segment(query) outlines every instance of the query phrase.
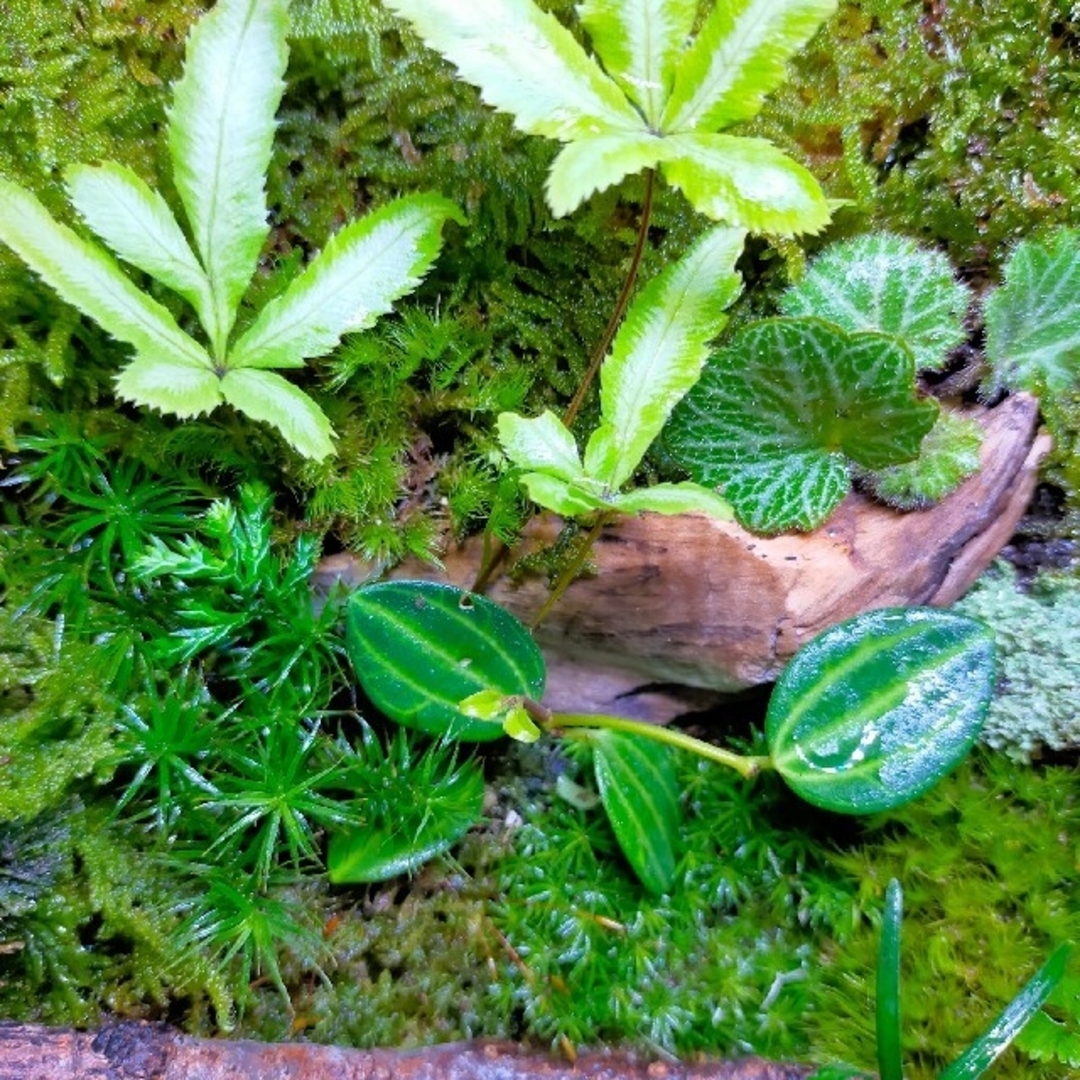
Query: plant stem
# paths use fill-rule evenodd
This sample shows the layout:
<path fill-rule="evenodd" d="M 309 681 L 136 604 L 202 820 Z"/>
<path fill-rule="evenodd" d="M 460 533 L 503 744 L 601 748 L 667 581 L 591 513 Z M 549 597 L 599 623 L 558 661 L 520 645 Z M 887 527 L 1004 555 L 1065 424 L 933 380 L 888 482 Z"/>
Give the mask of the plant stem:
<path fill-rule="evenodd" d="M 642 260 L 651 217 L 655 179 L 655 170 L 649 169 L 645 173 L 646 183 L 638 234 L 627 276 L 611 317 L 602 337 L 590 360 L 590 365 L 562 419 L 565 426 L 570 427 L 581 408 L 586 394 L 597 374 L 627 308 Z"/>
<path fill-rule="evenodd" d="M 569 428 L 582 406 L 586 395 L 599 370 L 627 308 L 642 260 L 651 220 L 656 171 L 649 169 L 645 173 L 645 188 L 638 233 L 628 272 L 614 309 L 599 343 L 591 356 L 589 366 L 563 417 L 563 424 Z M 496 538 L 490 543 L 485 533 L 483 561 L 472 585 L 472 592 L 483 592 L 506 552 L 506 546 Z M 591 548 L 594 535 L 581 557 L 571 569 L 570 576 L 563 575 L 532 624 L 534 628 L 549 612 L 576 574 Z M 599 536 L 599 529 L 595 527 L 594 532 Z"/>
<path fill-rule="evenodd" d="M 602 728 L 640 736 L 687 751 L 735 770 L 746 779 L 752 779 L 765 769 L 772 768 L 772 759 L 767 756 L 748 756 L 740 755 L 673 729 L 620 717 L 598 714 L 554 713 L 530 699 L 526 699 L 521 703 L 533 720 L 546 729 L 574 727 Z"/>
<path fill-rule="evenodd" d="M 595 522 L 581 545 L 579 550 L 564 568 L 544 603 L 530 625 L 530 629 L 535 630 L 551 610 L 577 576 L 588 557 L 605 523 L 608 519 L 608 515 L 599 513 Z"/>

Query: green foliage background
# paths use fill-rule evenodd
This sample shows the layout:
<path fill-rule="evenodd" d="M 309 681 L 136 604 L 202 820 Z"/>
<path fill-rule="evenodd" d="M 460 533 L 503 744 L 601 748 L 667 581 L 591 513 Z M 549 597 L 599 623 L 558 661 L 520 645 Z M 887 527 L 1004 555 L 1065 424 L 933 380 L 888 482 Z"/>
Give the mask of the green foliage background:
<path fill-rule="evenodd" d="M 176 931 L 195 886 L 167 859 L 147 859 L 143 828 L 108 816 L 97 801 L 116 770 L 114 684 L 139 598 L 117 574 L 125 546 L 142 547 L 147 511 L 158 534 L 183 532 L 211 497 L 260 480 L 275 490 L 274 555 L 303 535 L 324 536 L 377 560 L 430 551 L 442 533 L 474 530 L 497 507 L 496 530 L 509 535 L 526 511 L 498 487 L 493 418 L 504 409 L 535 413 L 568 399 L 619 289 L 636 222 L 636 185 L 595 198 L 571 219 L 551 221 L 540 194 L 555 146 L 520 136 L 370 0 L 295 0 L 292 57 L 270 189 L 276 227 L 257 289 L 262 300 L 343 221 L 406 191 L 436 189 L 465 207 L 471 227 L 448 233 L 446 253 L 407 311 L 314 369 L 309 386 L 342 434 L 338 459 L 317 466 L 294 459 L 269 435 L 231 417 L 180 425 L 113 407 L 117 347 L 36 285 L 9 252 L 0 252 L 0 435 L 7 483 L 26 497 L 3 500 L 0 756 L 13 758 L 34 805 L 0 799 L 0 1011 L 6 1017 L 93 1024 L 106 1010 L 212 1030 L 244 1000 L 247 1032 L 386 1046 L 489 1034 L 581 1041 L 625 1039 L 672 1050 L 748 1048 L 778 1055 L 873 1064 L 867 1002 L 876 946 L 875 918 L 889 875 L 902 878 L 907 902 L 907 1010 L 914 1077 L 928 1076 L 986 1024 L 1055 941 L 1078 937 L 1075 777 L 1066 768 L 1023 769 L 987 755 L 907 810 L 859 831 L 793 808 L 768 783 L 751 790 L 713 770 L 686 772 L 690 819 L 679 887 L 661 905 L 645 905 L 597 816 L 536 797 L 560 764 L 534 760 L 501 812 L 526 812 L 526 824 L 473 837 L 454 865 L 391 888 L 331 896 L 321 884 L 275 881 L 277 960 L 296 1013 L 273 987 L 245 986 L 263 956 L 256 948 L 237 966 Z M 1065 0 L 923 2 L 864 0 L 844 5 L 752 127 L 816 169 L 831 196 L 850 199 L 836 230 L 855 233 L 870 223 L 941 245 L 976 284 L 992 279 L 1018 237 L 1078 220 L 1077 20 Z M 60 168 L 78 160 L 117 159 L 163 186 L 161 126 L 168 82 L 179 73 L 185 32 L 207 4 L 170 0 L 25 0 L 0 6 L 0 172 L 31 187 L 61 214 Z M 659 192 L 646 278 L 701 230 L 682 198 Z M 1066 396 L 1050 405 L 1060 450 L 1056 475 L 1075 496 L 1080 405 Z M 747 280 L 778 289 L 802 253 L 756 243 Z M 88 634 L 117 647 L 91 650 L 73 631 L 80 617 Z M 1031 1076 L 1030 1064 L 1015 1055 L 1000 1076 Z M 543 4 L 571 20 L 572 0 Z M 339 705 L 332 683 L 318 709 Z M 156 502 L 165 487 L 183 507 Z"/>

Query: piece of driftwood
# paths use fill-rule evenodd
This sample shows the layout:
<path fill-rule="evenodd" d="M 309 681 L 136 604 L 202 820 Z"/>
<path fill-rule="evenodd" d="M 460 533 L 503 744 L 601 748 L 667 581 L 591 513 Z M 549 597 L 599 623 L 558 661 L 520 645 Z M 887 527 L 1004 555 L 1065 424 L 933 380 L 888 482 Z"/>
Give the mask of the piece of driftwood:
<path fill-rule="evenodd" d="M 573 582 L 537 632 L 550 664 L 547 703 L 551 708 L 611 712 L 660 720 L 704 706 L 718 695 L 773 681 L 796 649 L 827 627 L 863 611 L 893 605 L 947 605 L 961 596 L 1011 537 L 1033 494 L 1039 462 L 1049 449 L 1049 438 L 1037 434 L 1038 405 L 1032 397 L 1017 394 L 991 409 L 976 407 L 966 410 L 985 428 L 981 470 L 938 504 L 903 514 L 854 492 L 816 532 L 760 538 L 733 524 L 701 515 L 624 517 L 605 527 L 594 549 L 595 573 Z M 444 553 L 445 571 L 412 559 L 393 570 L 392 576 L 442 579 L 468 587 L 481 561 L 481 539 L 474 538 Z M 535 575 L 494 581 L 486 594 L 528 622 L 549 593 L 546 579 Z M 532 521 L 515 556 L 554 541 L 562 525 L 558 517 L 543 514 Z M 324 578 L 355 579 L 363 571 L 350 565 L 348 556 L 332 556 L 324 565 Z"/>
<path fill-rule="evenodd" d="M 510 1043 L 484 1042 L 448 1044 L 413 1051 L 359 1050 L 299 1043 L 276 1044 L 192 1038 L 158 1025 L 123 1022 L 92 1033 L 52 1029 L 40 1026 L 0 1023 L 0 1080 L 804 1080 L 812 1069 L 752 1059 L 681 1064 L 643 1060 L 621 1053 L 583 1053 L 573 1065 L 550 1055 L 529 1051 Z"/>

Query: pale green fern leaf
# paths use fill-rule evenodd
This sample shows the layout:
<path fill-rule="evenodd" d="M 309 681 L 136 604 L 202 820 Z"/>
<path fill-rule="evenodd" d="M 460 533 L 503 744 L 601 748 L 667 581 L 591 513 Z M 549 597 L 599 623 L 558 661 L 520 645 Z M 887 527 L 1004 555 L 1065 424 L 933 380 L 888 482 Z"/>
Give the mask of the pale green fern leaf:
<path fill-rule="evenodd" d="M 817 233 L 830 219 L 830 207 L 818 183 L 810 173 L 766 140 L 720 134 L 701 133 L 672 135 L 664 139 L 664 176 L 674 187 L 679 188 L 698 211 L 713 219 L 741 226 L 751 231 L 788 236 L 802 232 Z"/>
<path fill-rule="evenodd" d="M 566 517 L 570 518 L 615 508 L 603 499 L 599 493 L 591 490 L 585 482 L 574 483 L 546 473 L 527 473 L 521 476 L 521 481 L 533 503 Z"/>
<path fill-rule="evenodd" d="M 254 369 L 242 369 L 228 371 L 219 383 L 223 400 L 252 419 L 268 423 L 277 428 L 286 442 L 303 455 L 315 460 L 321 460 L 333 453 L 332 428 L 324 413 L 308 395 L 274 372 Z"/>
<path fill-rule="evenodd" d="M 107 162 L 96 166 L 74 165 L 64 173 L 71 202 L 89 226 L 121 259 L 151 275 L 189 301 L 204 323 L 208 321 L 211 303 L 208 279 L 165 200 L 130 169 L 117 163 Z"/>
<path fill-rule="evenodd" d="M 271 157 L 276 111 L 284 88 L 288 0 L 222 0 L 196 25 L 190 36 L 183 76 L 175 86 L 169 131 L 174 180 L 184 206 L 198 252 L 211 285 L 213 301 L 207 330 L 216 356 L 222 360 L 240 301 L 249 284 L 268 233 L 265 178 Z"/>
<path fill-rule="evenodd" d="M 638 105 L 650 127 L 657 130 L 674 80 L 677 59 L 692 31 L 697 5 L 695 0 L 586 0 L 577 10 L 594 49 L 608 73 L 634 103 Z"/>
<path fill-rule="evenodd" d="M 480 87 L 484 101 L 501 111 L 512 114 L 520 131 L 565 140 L 589 136 L 599 129 L 644 130 L 644 122 L 623 94 L 552 14 L 541 11 L 532 0 L 385 0 L 387 8 L 411 22 L 425 42 L 457 67 L 462 77 Z"/>
<path fill-rule="evenodd" d="M 654 166 L 662 154 L 663 142 L 661 138 L 648 132 L 630 133 L 620 131 L 603 134 L 566 144 L 555 158 L 550 170 L 546 187 L 548 204 L 555 216 L 560 217 L 570 212 L 596 191 L 602 191 L 619 182 L 626 176 Z"/>
<path fill-rule="evenodd" d="M 390 311 L 395 300 L 414 290 L 437 256 L 441 247 L 441 227 L 448 218 L 464 223 L 460 211 L 452 202 L 434 194 L 404 197 L 347 226 L 328 242 L 325 249 L 282 295 L 269 303 L 232 349 L 228 361 L 229 368 L 301 367 L 305 358 L 323 355 L 337 345 L 343 334 L 370 328 L 379 316 Z"/>
<path fill-rule="evenodd" d="M 543 472 L 566 481 L 581 480 L 584 475 L 579 453 L 573 435 L 549 409 L 537 417 L 528 419 L 507 411 L 499 415 L 497 423 L 498 435 L 504 451 L 514 464 L 523 469 Z"/>
<path fill-rule="evenodd" d="M 140 354 L 122 370 L 116 378 L 115 389 L 118 396 L 135 404 L 174 414 L 183 419 L 211 412 L 223 402 L 220 376 L 209 366 L 199 367 L 176 363 L 163 363 L 158 354 Z"/>
<path fill-rule="evenodd" d="M 13 182 L 0 179 L 0 239 L 65 300 L 101 325 L 112 336 L 135 347 L 140 354 L 180 367 L 212 371 L 212 362 L 204 349 L 180 330 L 171 314 L 163 306 L 139 290 L 105 251 L 78 236 L 73 230 L 55 221 L 37 198 Z"/>
<path fill-rule="evenodd" d="M 689 50 L 677 65 L 673 88 L 661 121 L 664 131 L 710 131 L 752 118 L 760 110 L 764 97 L 783 82 L 786 62 L 811 38 L 824 20 L 835 11 L 837 0 L 727 0 L 714 6 Z"/>
<path fill-rule="evenodd" d="M 701 513 L 723 520 L 733 520 L 734 512 L 731 504 L 717 493 L 692 482 L 663 483 L 617 495 L 612 501 L 612 507 L 624 513 L 652 512 L 667 515 L 677 515 L 687 513 Z"/>
<path fill-rule="evenodd" d="M 726 323 L 725 310 L 740 290 L 740 279 L 733 267 L 743 248 L 744 232 L 739 229 L 718 226 L 701 237 L 681 259 L 648 284 L 635 299 L 601 371 L 601 423 L 588 442 L 585 455 L 585 474 L 616 491 L 631 477 L 648 448 L 661 431 L 675 405 L 697 381 L 708 354 L 708 345 Z"/>

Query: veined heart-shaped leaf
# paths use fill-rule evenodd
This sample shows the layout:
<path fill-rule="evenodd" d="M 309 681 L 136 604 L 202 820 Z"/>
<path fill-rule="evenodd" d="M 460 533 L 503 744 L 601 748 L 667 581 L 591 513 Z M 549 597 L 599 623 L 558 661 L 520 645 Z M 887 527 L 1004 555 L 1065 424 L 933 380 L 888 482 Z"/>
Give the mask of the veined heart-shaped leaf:
<path fill-rule="evenodd" d="M 469 718 L 458 703 L 480 691 L 492 689 L 508 697 L 518 695 L 539 699 L 543 692 L 546 672 L 542 655 L 526 628 L 503 608 L 484 597 L 447 585 L 425 581 L 396 581 L 362 587 L 350 598 L 346 613 L 347 647 L 356 675 L 366 694 L 383 713 L 401 724 L 432 734 L 473 741 L 491 740 L 503 734 L 502 724 Z"/>
<path fill-rule="evenodd" d="M 810 803 L 836 812 L 865 814 L 895 808 L 922 794 L 962 761 L 978 736 L 991 699 L 994 682 L 994 643 L 992 631 L 983 623 L 939 608 L 873 610 L 831 628 L 800 649 L 783 673 L 771 697 L 766 719 L 766 733 L 774 766 L 791 788 Z"/>
<path fill-rule="evenodd" d="M 426 862 L 449 849 L 482 816 L 484 792 L 483 774 L 474 765 L 457 769 L 424 788 L 423 805 L 403 807 L 399 816 L 364 827 L 331 833 L 327 854 L 327 872 L 332 884 L 351 884 L 381 881 L 419 869 Z"/>
<path fill-rule="evenodd" d="M 945 254 L 922 248 L 909 238 L 887 234 L 870 234 L 832 245 L 814 260 L 803 279 L 781 296 L 781 310 L 788 316 L 819 316 L 849 331 L 876 331 L 897 336 L 913 353 L 918 370 L 940 370 L 950 350 L 965 340 L 963 320 L 970 298 L 968 290 L 956 278 Z"/>
<path fill-rule="evenodd" d="M 1022 388 L 1037 393 L 1060 393 L 1074 386 L 1080 378 L 1080 232 L 1070 229 L 1057 232 L 1046 242 L 1023 240 L 1005 265 L 1005 284 L 991 295 L 985 306 L 986 355 L 992 369 L 991 392 L 1005 387 Z"/>
<path fill-rule="evenodd" d="M 824 521 L 849 490 L 852 463 L 874 470 L 915 458 L 939 411 L 935 402 L 916 395 L 912 354 L 892 337 L 875 334 L 849 334 L 823 319 L 769 319 L 744 328 L 725 349 L 713 356 L 698 383 L 675 409 L 665 434 L 666 447 L 699 484 L 719 486 L 743 525 L 757 532 L 774 533 L 787 529 L 812 529 Z"/>
<path fill-rule="evenodd" d="M 587 739 L 593 748 L 595 773 L 602 802 L 617 839 L 629 863 L 645 887 L 655 894 L 666 893 L 674 879 L 681 813 L 678 783 L 670 751 L 667 747 L 642 737 L 604 729 L 588 729 Z"/>
<path fill-rule="evenodd" d="M 860 472 L 859 477 L 874 496 L 889 505 L 902 510 L 916 509 L 935 503 L 954 490 L 960 482 L 980 469 L 980 450 L 983 440 L 983 430 L 979 422 L 943 407 L 935 424 L 922 443 L 918 457 L 910 462 L 871 472 Z"/>

